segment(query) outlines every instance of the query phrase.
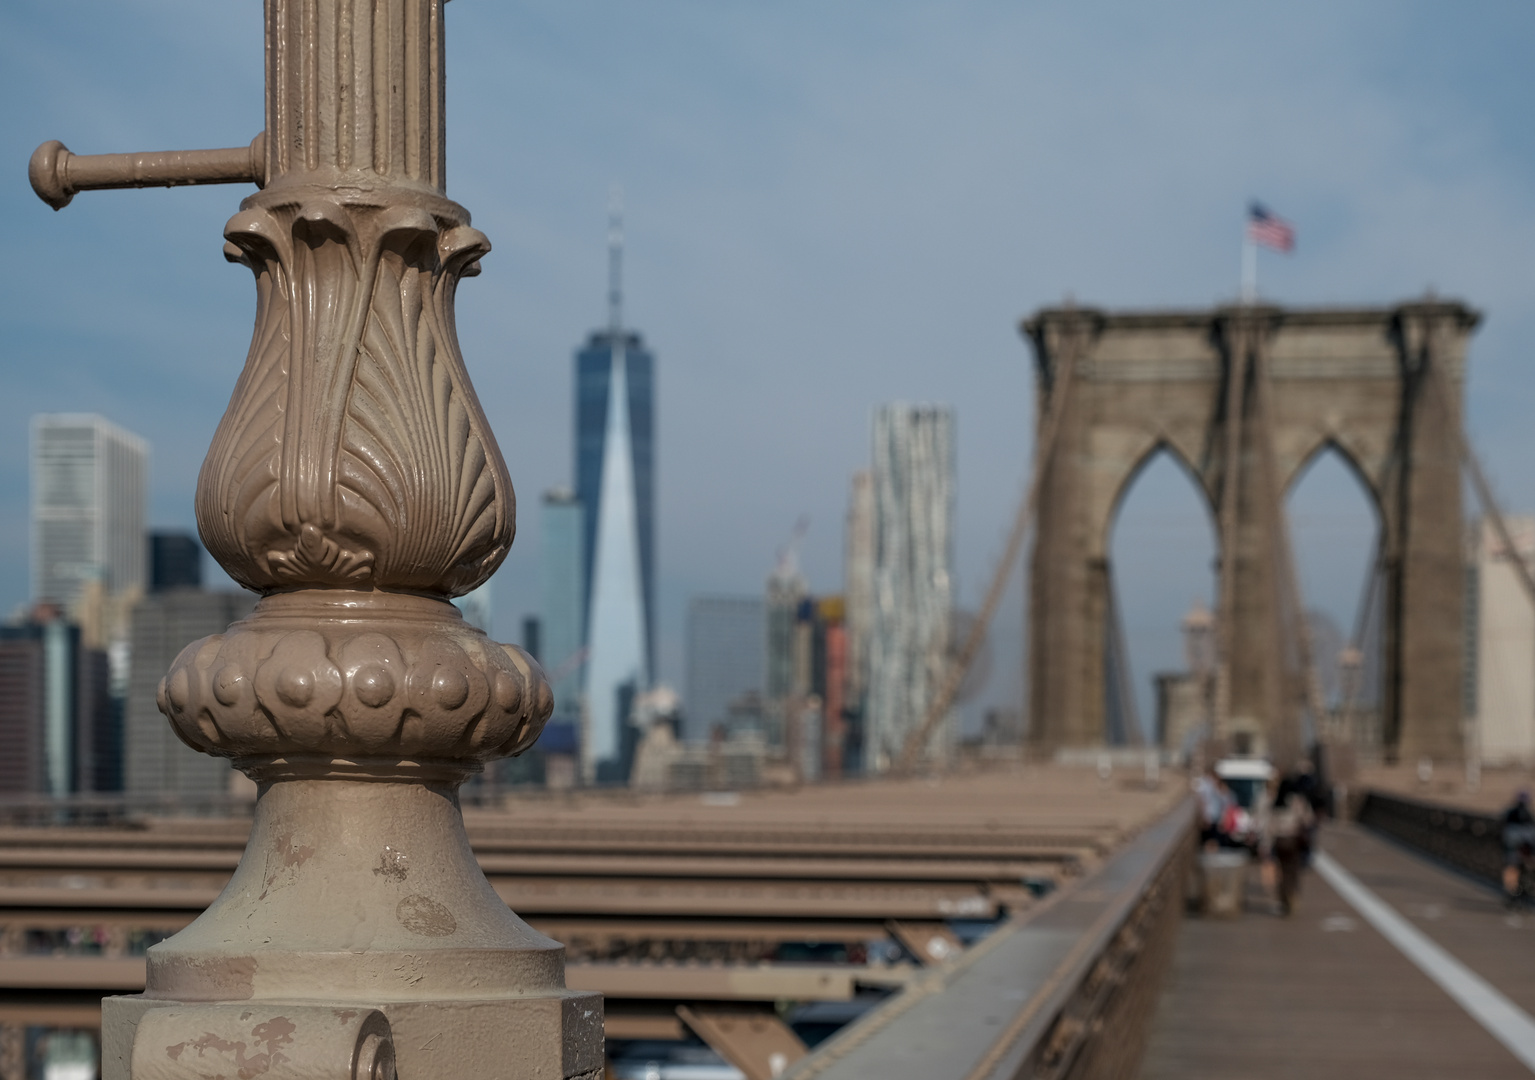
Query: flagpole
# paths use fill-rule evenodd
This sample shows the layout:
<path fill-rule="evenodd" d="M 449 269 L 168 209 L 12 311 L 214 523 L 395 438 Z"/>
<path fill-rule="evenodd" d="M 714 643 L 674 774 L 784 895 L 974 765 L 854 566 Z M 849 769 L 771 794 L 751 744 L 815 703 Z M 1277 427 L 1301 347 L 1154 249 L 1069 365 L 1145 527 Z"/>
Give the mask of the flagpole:
<path fill-rule="evenodd" d="M 1244 229 L 1241 263 L 1241 300 L 1244 305 L 1251 305 L 1257 302 L 1257 248 L 1248 231 Z"/>

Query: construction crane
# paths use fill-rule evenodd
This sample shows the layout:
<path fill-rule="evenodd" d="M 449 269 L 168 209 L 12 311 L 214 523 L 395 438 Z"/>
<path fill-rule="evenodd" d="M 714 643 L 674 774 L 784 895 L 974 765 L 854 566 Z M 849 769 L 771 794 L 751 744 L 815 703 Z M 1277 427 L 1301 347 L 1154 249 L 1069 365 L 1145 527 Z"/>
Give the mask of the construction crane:
<path fill-rule="evenodd" d="M 775 564 L 775 576 L 784 579 L 792 577 L 798 573 L 798 554 L 799 546 L 810 525 L 810 518 L 808 514 L 801 514 L 787 539 L 777 550 Z"/>

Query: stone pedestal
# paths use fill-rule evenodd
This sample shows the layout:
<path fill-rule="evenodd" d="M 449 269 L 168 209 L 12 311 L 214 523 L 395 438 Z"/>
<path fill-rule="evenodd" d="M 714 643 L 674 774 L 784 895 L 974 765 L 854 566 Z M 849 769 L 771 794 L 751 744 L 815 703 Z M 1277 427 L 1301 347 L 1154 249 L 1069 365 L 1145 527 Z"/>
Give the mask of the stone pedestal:
<path fill-rule="evenodd" d="M 251 1010 L 250 1031 L 295 1008 L 322 1004 L 339 1011 L 377 1010 L 387 1020 L 400 1073 L 407 1078 L 490 1077 L 521 1080 L 600 1076 L 603 1046 L 601 996 L 564 989 L 562 946 L 532 930 L 500 900 L 478 869 L 464 833 L 453 781 L 419 775 L 421 766 L 403 763 L 394 768 L 339 761 L 251 767 L 263 779 L 249 845 L 229 885 L 209 909 L 185 930 L 149 951 L 147 994 L 106 999 L 103 1013 L 105 1078 L 124 1077 L 135 1051 L 133 1033 L 148 1010 L 172 1009 L 185 1019 L 183 1034 L 195 1042 L 209 1017 L 233 1002 Z"/>

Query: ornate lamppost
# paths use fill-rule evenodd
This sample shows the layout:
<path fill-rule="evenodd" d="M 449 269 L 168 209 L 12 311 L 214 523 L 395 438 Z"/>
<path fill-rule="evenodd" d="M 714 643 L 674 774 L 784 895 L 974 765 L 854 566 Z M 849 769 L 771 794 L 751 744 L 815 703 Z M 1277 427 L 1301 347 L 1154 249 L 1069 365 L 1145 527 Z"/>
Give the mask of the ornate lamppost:
<path fill-rule="evenodd" d="M 225 255 L 255 273 L 258 311 L 249 354 L 199 477 L 196 510 L 203 542 L 233 578 L 263 595 L 252 617 L 186 648 L 160 686 L 159 703 L 179 736 L 198 751 L 229 757 L 260 785 L 250 843 L 226 890 L 194 924 L 148 951 L 146 993 L 103 1002 L 105 1080 L 222 1076 L 428 1078 L 592 1078 L 602 1071 L 601 998 L 565 989 L 563 950 L 511 913 L 482 876 L 466 838 L 455 791 L 483 762 L 527 750 L 552 710 L 550 687 L 534 660 L 467 625 L 449 601 L 488 580 L 514 538 L 515 502 L 510 478 L 462 363 L 454 323 L 454 289 L 490 249 L 464 209 L 444 196 L 443 0 L 266 0 L 266 130 L 245 148 L 160 154 L 75 156 L 55 141 L 37 149 L 29 170 L 34 189 L 56 209 L 89 188 L 234 182 L 258 185 L 225 228 Z"/>

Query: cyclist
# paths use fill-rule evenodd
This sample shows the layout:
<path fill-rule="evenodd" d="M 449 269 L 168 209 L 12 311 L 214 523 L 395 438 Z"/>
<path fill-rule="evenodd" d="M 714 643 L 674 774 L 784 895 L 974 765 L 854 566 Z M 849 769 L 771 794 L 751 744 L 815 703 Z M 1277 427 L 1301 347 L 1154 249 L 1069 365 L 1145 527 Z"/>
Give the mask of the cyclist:
<path fill-rule="evenodd" d="M 1505 852 L 1505 861 L 1503 869 L 1503 884 L 1507 906 L 1513 907 L 1524 893 L 1522 878 L 1527 871 L 1535 868 L 1535 817 L 1530 808 L 1530 794 L 1526 789 L 1517 793 L 1514 803 L 1502 815 L 1502 841 Z"/>

